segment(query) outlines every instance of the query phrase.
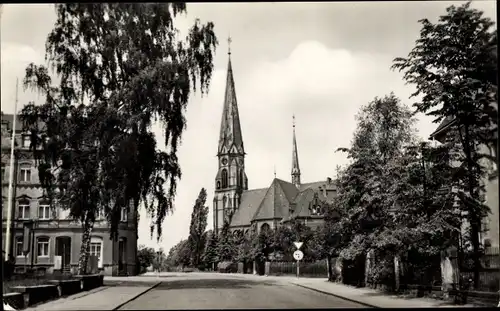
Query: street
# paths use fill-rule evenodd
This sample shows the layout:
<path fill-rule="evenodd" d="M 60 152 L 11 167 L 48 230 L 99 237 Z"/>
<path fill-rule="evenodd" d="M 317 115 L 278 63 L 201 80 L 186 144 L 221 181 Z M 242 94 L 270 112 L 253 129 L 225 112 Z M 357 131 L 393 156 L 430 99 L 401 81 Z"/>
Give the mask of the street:
<path fill-rule="evenodd" d="M 261 308 L 265 309 L 280 308 L 361 308 L 366 306 L 296 286 L 286 281 L 275 278 L 269 279 L 262 277 L 257 278 L 250 276 L 241 275 L 219 274 L 187 273 L 180 277 L 160 277 L 161 284 L 146 293 L 122 306 L 119 310 L 164 309 L 216 309 Z"/>

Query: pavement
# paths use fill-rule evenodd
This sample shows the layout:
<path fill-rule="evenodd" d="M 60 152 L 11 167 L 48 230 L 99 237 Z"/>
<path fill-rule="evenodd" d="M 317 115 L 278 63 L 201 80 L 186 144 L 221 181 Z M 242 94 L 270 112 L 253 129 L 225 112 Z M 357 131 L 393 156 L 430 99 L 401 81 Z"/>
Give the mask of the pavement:
<path fill-rule="evenodd" d="M 194 273 L 147 273 L 141 276 L 125 277 L 105 277 L 103 287 L 36 306 L 26 309 L 27 311 L 44 310 L 137 310 L 194 309 L 237 309 L 260 308 L 264 309 L 279 308 L 372 308 L 458 307 L 442 301 L 426 298 L 404 298 L 384 294 L 368 288 L 357 288 L 326 281 L 326 279 L 246 275 L 240 274 Z"/>

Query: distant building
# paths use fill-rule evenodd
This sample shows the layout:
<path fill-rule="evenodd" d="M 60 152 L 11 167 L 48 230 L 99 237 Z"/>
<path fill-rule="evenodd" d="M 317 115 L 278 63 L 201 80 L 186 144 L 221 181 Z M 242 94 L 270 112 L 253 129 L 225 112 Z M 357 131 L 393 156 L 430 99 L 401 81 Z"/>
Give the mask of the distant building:
<path fill-rule="evenodd" d="M 28 150 L 30 143 L 30 137 L 22 132 L 22 124 L 19 118 L 16 122 L 16 145 L 15 149 L 13 193 L 10 254 L 16 258 L 16 270 L 23 271 L 26 265 L 50 273 L 54 268 L 54 256 L 61 256 L 63 270 L 73 272 L 77 270 L 81 244 L 82 230 L 80 223 L 68 218 L 69 214 L 68 210 L 56 204 L 49 206 L 40 184 L 32 152 Z M 136 274 L 137 234 L 136 219 L 136 211 L 132 208 L 124 208 L 121 217 L 121 222 L 119 226 L 119 237 L 117 241 L 110 240 L 108 222 L 101 216 L 95 223 L 91 238 L 90 254 L 97 256 L 99 269 L 106 275 Z M 1 114 L 1 163 L 3 231 L 2 238 L 2 249 L 5 249 L 7 219 L 10 153 L 13 115 L 7 115 Z M 34 231 L 35 237 L 32 249 L 25 259 L 23 252 L 23 223 L 34 220 L 35 227 Z"/>
<path fill-rule="evenodd" d="M 485 204 L 490 208 L 491 212 L 488 216 L 483 218 L 481 222 L 481 231 L 479 239 L 485 248 L 499 246 L 499 201 L 498 190 L 498 170 L 497 165 L 494 161 L 486 160 L 482 163 L 487 169 L 486 175 L 482 181 L 485 187 L 485 191 L 483 194 L 485 198 Z M 446 118 L 430 136 L 430 138 L 438 141 L 444 143 L 446 139 L 446 134 L 457 129 L 454 119 L 450 117 Z M 495 157 L 497 156 L 496 146 L 491 146 L 481 145 L 479 152 L 489 154 Z M 464 225 L 462 230 L 466 230 L 467 224 Z"/>
<path fill-rule="evenodd" d="M 268 188 L 256 189 L 248 189 L 248 180 L 245 170 L 245 153 L 239 116 L 232 67 L 231 60 L 229 56 L 225 96 L 223 108 L 218 149 L 218 169 L 215 180 L 215 193 L 213 203 L 214 227 L 215 233 L 222 227 L 225 219 L 232 215 L 230 225 L 231 231 L 240 230 L 247 234 L 252 225 L 256 225 L 259 230 L 267 228 L 275 228 L 281 224 L 285 224 L 292 219 L 296 219 L 314 228 L 321 224 L 323 220 L 320 202 L 331 200 L 335 194 L 336 189 L 331 179 L 309 183 L 302 183 L 295 132 L 295 122 L 293 128 L 292 165 L 290 182 L 275 178 Z"/>

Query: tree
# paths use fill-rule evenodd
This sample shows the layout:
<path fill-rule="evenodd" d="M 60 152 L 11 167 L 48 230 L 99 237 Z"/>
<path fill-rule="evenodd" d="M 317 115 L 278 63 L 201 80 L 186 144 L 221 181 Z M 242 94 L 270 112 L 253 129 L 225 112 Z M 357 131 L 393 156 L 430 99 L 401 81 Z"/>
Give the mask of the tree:
<path fill-rule="evenodd" d="M 421 100 L 413 104 L 417 112 L 421 112 L 435 117 L 435 122 L 446 120 L 453 121 L 454 132 L 448 138 L 460 148 L 454 159 L 460 163 L 456 176 L 458 193 L 462 198 L 467 197 L 480 204 L 463 204 L 462 207 L 467 214 L 470 225 L 470 234 L 475 263 L 474 280 L 475 287 L 479 285 L 480 250 L 479 235 L 481 228 L 481 219 L 487 211 L 479 196 L 483 190 L 480 181 L 484 174 L 484 169 L 480 162 L 481 158 L 488 157 L 498 162 L 496 151 L 494 158 L 480 153 L 480 145 L 484 144 L 496 149 L 497 117 L 497 56 L 496 52 L 497 38 L 496 32 L 493 28 L 494 22 L 483 16 L 483 12 L 470 8 L 470 2 L 458 7 L 450 6 L 435 25 L 426 19 L 418 21 L 422 24 L 419 38 L 407 58 L 395 58 L 393 68 L 404 71 L 404 79 L 418 88 L 412 96 L 423 95 Z"/>
<path fill-rule="evenodd" d="M 139 273 L 145 273 L 148 267 L 152 266 L 156 256 L 155 250 L 153 248 L 144 246 L 145 245 L 140 245 L 138 248 L 137 256 L 137 260 L 139 268 Z"/>
<path fill-rule="evenodd" d="M 21 114 L 25 130 L 31 134 L 31 148 L 37 161 L 40 181 L 51 203 L 56 200 L 70 210 L 70 215 L 82 223 L 83 232 L 79 263 L 79 273 L 85 273 L 93 225 L 98 213 L 105 214 L 110 224 L 110 236 L 116 240 L 121 209 L 132 205 L 135 213 L 142 202 L 152 218 L 151 235 L 156 228 L 158 240 L 162 235 L 161 225 L 168 212 L 172 211 L 177 182 L 181 175 L 177 154 L 177 148 L 186 124 L 184 114 L 191 90 L 201 89 L 202 94 L 207 92 L 213 69 L 213 55 L 217 42 L 211 21 L 203 26 L 197 19 L 184 42 L 175 39 L 178 32 L 174 25 L 175 17 L 187 11 L 185 3 L 83 4 L 56 4 L 57 22 L 46 40 L 46 56 L 59 81 L 54 84 L 45 66 L 30 64 L 26 69 L 25 86 L 46 96 L 43 105 L 27 104 Z M 164 152 L 157 144 L 150 125 L 157 120 L 164 126 Z"/>
<path fill-rule="evenodd" d="M 217 252 L 217 261 L 221 262 L 226 261 L 233 261 L 235 257 L 236 249 L 233 239 L 232 235 L 229 229 L 230 227 L 230 221 L 226 219 L 221 229 L 220 237 L 218 237 Z"/>
<path fill-rule="evenodd" d="M 414 120 L 408 108 L 402 104 L 394 94 L 381 98 L 377 98 L 363 107 L 357 117 L 358 124 L 351 147 L 339 149 L 346 152 L 351 162 L 339 175 L 337 183 L 337 196 L 332 207 L 341 216 L 339 221 L 332 219 L 327 221 L 327 230 L 339 230 L 337 234 L 333 236 L 332 246 L 343 246 L 339 256 L 354 266 L 358 262 L 363 262 L 367 252 L 380 250 L 380 256 L 377 260 L 385 260 L 395 255 L 387 251 L 384 254 L 381 250 L 388 250 L 394 241 L 380 234 L 383 230 L 386 221 L 390 220 L 390 212 L 394 203 L 393 199 L 386 190 L 395 182 L 389 174 L 388 170 L 393 160 L 401 156 L 406 146 L 411 144 L 415 139 L 413 124 Z M 358 283 L 362 281 L 361 274 L 353 279 Z M 353 266 L 353 271 L 359 272 L 360 267 Z"/>
<path fill-rule="evenodd" d="M 202 255 L 202 260 L 205 266 L 208 267 L 214 268 L 213 265 L 217 260 L 217 248 L 218 242 L 217 237 L 213 231 L 209 230 L 206 234 L 206 244 L 204 248 L 203 257 Z"/>
<path fill-rule="evenodd" d="M 191 253 L 191 263 L 195 266 L 199 265 L 203 250 L 204 244 L 204 235 L 207 224 L 208 206 L 205 206 L 206 198 L 207 197 L 206 190 L 202 188 L 195 203 L 191 217 L 190 232 L 188 240 L 189 242 Z"/>

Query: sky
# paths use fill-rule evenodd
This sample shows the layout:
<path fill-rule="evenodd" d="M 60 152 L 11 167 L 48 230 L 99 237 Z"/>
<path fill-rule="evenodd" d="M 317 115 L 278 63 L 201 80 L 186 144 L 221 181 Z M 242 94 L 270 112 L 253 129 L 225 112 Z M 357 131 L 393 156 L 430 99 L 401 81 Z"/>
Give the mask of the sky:
<path fill-rule="evenodd" d="M 208 95 L 193 94 L 189 101 L 186 115 L 187 125 L 178 154 L 183 175 L 178 187 L 174 211 L 163 223 L 163 236 L 159 244 L 149 236 L 149 220 L 143 209 L 139 226 L 139 244 L 167 250 L 188 236 L 190 217 L 194 203 L 202 186 L 207 190 L 210 209 L 207 230 L 212 228 L 212 204 L 217 163 L 216 155 L 225 86 L 227 63 L 228 35 L 232 37 L 231 56 L 246 156 L 246 171 L 250 188 L 267 188 L 275 177 L 291 181 L 292 133 L 292 114 L 296 115 L 296 131 L 302 182 L 320 181 L 335 176 L 335 166 L 347 164 L 346 156 L 335 152 L 336 148 L 349 146 L 356 125 L 355 116 L 361 107 L 375 98 L 394 92 L 405 104 L 410 105 L 416 100 L 408 98 L 415 88 L 404 84 L 401 73 L 390 70 L 393 58 L 407 56 L 419 34 L 420 28 L 419 19 L 426 18 L 434 22 L 451 4 L 462 5 L 464 1 L 390 2 L 374 2 L 290 3 L 188 3 L 187 13 L 176 20 L 177 27 L 183 32 L 199 17 L 202 22 L 213 21 L 219 44 L 214 62 L 215 69 Z M 56 20 L 55 10 L 51 4 L 5 4 L 1 18 L 1 106 L 4 113 L 14 112 L 16 77 L 22 82 L 25 67 L 31 62 L 44 63 L 45 41 Z M 418 115 L 417 129 L 423 140 L 437 127 L 430 117 Z M 473 1 L 472 7 L 479 9 L 496 22 L 496 1 Z M 30 101 L 41 103 L 41 97 L 19 88 L 19 108 Z"/>

